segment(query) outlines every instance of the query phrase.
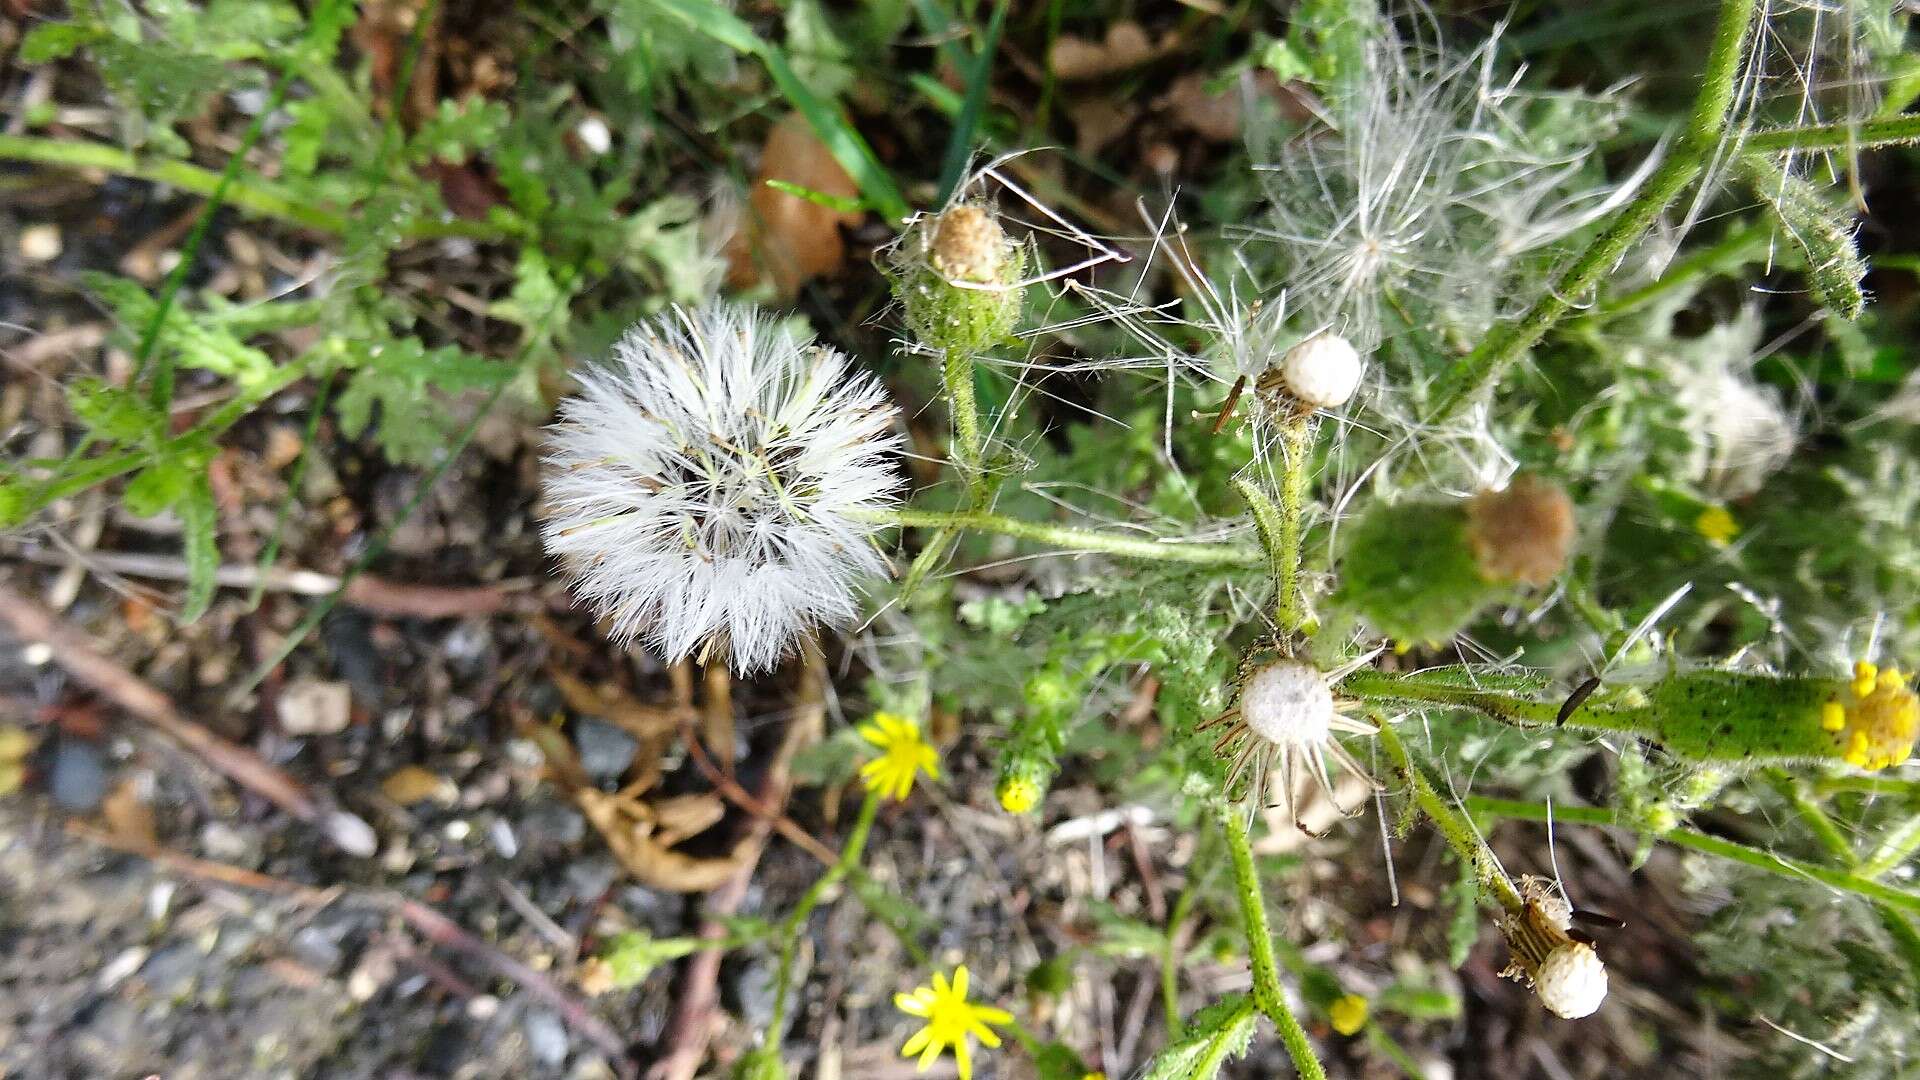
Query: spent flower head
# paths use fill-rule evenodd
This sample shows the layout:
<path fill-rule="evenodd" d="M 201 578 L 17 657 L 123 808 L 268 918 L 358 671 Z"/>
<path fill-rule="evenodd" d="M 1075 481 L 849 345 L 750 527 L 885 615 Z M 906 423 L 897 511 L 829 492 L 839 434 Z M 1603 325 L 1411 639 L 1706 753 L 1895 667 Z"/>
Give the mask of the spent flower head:
<path fill-rule="evenodd" d="M 910 793 L 917 774 L 923 772 L 931 779 L 938 779 L 938 760 L 936 750 L 923 739 L 919 726 L 913 720 L 894 714 L 879 711 L 869 723 L 858 728 L 859 734 L 870 744 L 881 751 L 881 756 L 864 764 L 860 771 L 867 790 L 903 802 Z"/>
<path fill-rule="evenodd" d="M 1370 653 L 1327 673 L 1305 660 L 1281 657 L 1253 668 L 1241 683 L 1238 702 L 1224 713 L 1200 726 L 1199 730 L 1223 729 L 1213 747 L 1215 754 L 1231 760 L 1226 788 L 1231 792 L 1244 776 L 1248 781 L 1246 796 L 1250 812 L 1271 805 L 1283 806 L 1302 831 L 1309 831 L 1301 822 L 1297 800 L 1301 774 L 1309 775 L 1329 801 L 1334 797 L 1326 760 L 1329 755 L 1356 776 L 1369 778 L 1365 767 L 1333 737 L 1338 733 L 1367 734 L 1375 730 L 1371 723 L 1346 715 L 1358 702 L 1335 699 L 1334 685 L 1373 659 Z"/>
<path fill-rule="evenodd" d="M 616 639 L 642 638 L 671 661 L 716 652 L 743 674 L 767 670 L 814 628 L 849 624 L 858 613 L 857 584 L 886 568 L 872 541 L 880 526 L 864 515 L 895 506 L 901 481 L 888 459 L 900 446 L 893 410 L 875 379 L 851 372 L 841 353 L 794 337 L 774 319 L 743 307 L 718 304 L 691 311 L 681 310 L 635 325 L 616 346 L 612 363 L 581 374 L 579 394 L 563 402 L 545 462 L 545 545 L 566 564 L 575 593 L 609 622 Z"/>
<path fill-rule="evenodd" d="M 954 970 L 951 980 L 936 971 L 931 984 L 894 997 L 896 1007 L 907 1014 L 924 1019 L 927 1023 L 902 1046 L 902 1056 L 919 1055 L 917 1070 L 926 1071 L 945 1048 L 952 1047 L 960 1080 L 970 1080 L 972 1073 L 971 1040 L 976 1037 L 988 1048 L 999 1047 L 1000 1038 L 990 1025 L 1005 1025 L 1012 1022 L 1012 1014 L 998 1008 L 968 1002 L 969 972 L 962 964 Z"/>

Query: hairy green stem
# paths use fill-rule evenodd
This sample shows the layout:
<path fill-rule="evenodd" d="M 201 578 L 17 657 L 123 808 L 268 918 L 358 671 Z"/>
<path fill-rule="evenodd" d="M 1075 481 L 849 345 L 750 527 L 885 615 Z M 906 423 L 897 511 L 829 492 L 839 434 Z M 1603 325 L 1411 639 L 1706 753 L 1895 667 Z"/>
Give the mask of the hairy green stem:
<path fill-rule="evenodd" d="M 1412 760 L 1404 744 L 1390 724 L 1379 722 L 1379 741 L 1413 795 L 1416 804 L 1433 823 L 1461 859 L 1474 869 L 1476 877 L 1489 897 L 1509 914 L 1518 915 L 1525 907 L 1522 899 L 1482 837 L 1465 814 L 1441 798 L 1424 773 Z"/>
<path fill-rule="evenodd" d="M 1845 867 L 1856 870 L 1869 879 L 1881 876 L 1871 864 L 1863 864 L 1844 835 L 1823 808 L 1814 799 L 1805 783 L 1778 770 L 1769 770 L 1769 778 L 1811 830 L 1832 858 Z M 1920 986 L 1920 934 L 1906 916 L 1882 902 L 1874 901 L 1874 912 L 1913 974 L 1916 984 Z M 1908 824 L 1913 826 L 1920 818 L 1910 818 Z"/>
<path fill-rule="evenodd" d="M 1521 727 L 1551 726 L 1557 722 L 1559 708 L 1554 703 L 1533 701 L 1498 691 L 1413 675 L 1400 676 L 1362 667 L 1341 683 L 1342 693 L 1378 702 L 1417 705 L 1437 705 L 1476 710 L 1498 721 Z M 1575 714 L 1584 717 L 1590 709 Z"/>
<path fill-rule="evenodd" d="M 1312 439 L 1312 423 L 1309 417 L 1301 416 L 1288 419 L 1281 427 L 1282 466 L 1279 478 L 1277 505 L 1260 483 L 1243 475 L 1230 482 L 1248 505 L 1267 556 L 1275 593 L 1274 600 L 1276 626 L 1282 635 L 1292 635 L 1303 629 L 1307 620 L 1300 582 L 1301 542 L 1309 476 L 1309 461 Z"/>
<path fill-rule="evenodd" d="M 1022 520 L 979 510 L 949 511 L 907 510 L 859 511 L 848 515 L 858 520 L 895 526 L 954 530 L 969 529 L 1026 539 L 1068 550 L 1097 552 L 1128 557 L 1203 565 L 1255 565 L 1265 558 L 1258 548 L 1239 545 L 1148 539 Z"/>
<path fill-rule="evenodd" d="M 1573 309 L 1624 256 L 1702 170 L 1717 151 L 1731 101 L 1742 56 L 1758 0 L 1723 0 L 1706 71 L 1683 137 L 1637 195 L 1590 245 L 1519 318 L 1491 330 L 1474 350 L 1449 369 L 1433 401 L 1428 419 L 1436 421 L 1447 419 L 1493 384 L 1533 345 Z"/>
<path fill-rule="evenodd" d="M 1920 115 L 1904 114 L 1888 118 L 1776 129 L 1752 133 L 1742 142 L 1742 149 L 1752 153 L 1867 149 L 1920 142 Z"/>
<path fill-rule="evenodd" d="M 950 348 L 946 352 L 942 367 L 944 386 L 954 431 L 955 453 L 973 505 L 979 505 L 984 478 L 984 443 L 974 385 L 973 356 Z"/>
<path fill-rule="evenodd" d="M 1324 1080 L 1325 1075 L 1306 1033 L 1285 1000 L 1279 977 L 1263 895 L 1254 862 L 1242 810 L 1224 802 L 1218 810 L 1234 873 L 1237 898 L 1247 934 L 1253 979 L 1253 996 L 1261 1011 L 1274 1023 L 1283 1044 L 1304 1080 Z"/>
<path fill-rule="evenodd" d="M 99 143 L 0 134 L 0 159 L 77 169 L 96 169 L 126 177 L 164 184 L 195 194 L 210 197 L 220 186 L 221 174 L 186 162 L 142 155 Z M 348 215 L 307 203 L 280 185 L 260 178 L 236 178 L 226 189 L 224 203 L 253 215 L 277 219 L 297 226 L 335 234 L 347 231 Z M 411 240 L 457 237 L 485 240 L 505 239 L 519 231 L 488 221 L 452 220 L 418 220 L 409 222 L 402 232 Z"/>
<path fill-rule="evenodd" d="M 781 948 L 776 977 L 775 998 L 767 1031 L 769 1040 L 778 1040 L 783 1029 L 791 994 L 792 972 L 800 930 L 829 890 L 843 879 L 860 861 L 883 797 L 878 790 L 868 792 L 835 864 L 814 882 L 780 926 L 778 932 Z"/>
<path fill-rule="evenodd" d="M 1773 230 L 1764 226 L 1748 224 L 1733 227 L 1726 237 L 1669 265 L 1657 280 L 1621 295 L 1604 300 L 1593 309 L 1591 318 L 1603 320 L 1634 312 L 1661 298 L 1710 276 L 1730 271 L 1767 255 L 1773 248 Z"/>
<path fill-rule="evenodd" d="M 1777 854 L 1685 828 L 1675 829 L 1661 835 L 1662 841 L 1784 876 L 1810 880 L 1880 903 L 1908 914 L 1920 914 L 1920 894 L 1870 880 L 1857 874 Z M 1540 804 L 1521 801 L 1470 796 L 1463 800 L 1466 808 L 1471 814 L 1527 821 L 1571 823 L 1633 830 L 1636 826 L 1617 812 L 1603 808 Z"/>

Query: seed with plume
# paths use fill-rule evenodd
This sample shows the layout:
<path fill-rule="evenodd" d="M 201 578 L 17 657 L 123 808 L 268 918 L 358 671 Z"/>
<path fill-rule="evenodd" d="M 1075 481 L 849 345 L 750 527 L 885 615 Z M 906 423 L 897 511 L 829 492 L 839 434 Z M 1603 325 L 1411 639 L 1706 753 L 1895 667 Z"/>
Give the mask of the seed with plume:
<path fill-rule="evenodd" d="M 617 640 L 643 639 L 671 661 L 719 654 L 742 674 L 767 670 L 816 627 L 846 625 L 858 614 L 857 585 L 886 567 L 872 540 L 879 527 L 867 515 L 896 505 L 900 480 L 889 459 L 901 445 L 883 388 L 867 374 L 850 374 L 842 354 L 794 337 L 772 318 L 740 306 L 713 305 L 694 311 L 681 310 L 638 324 L 619 341 L 611 363 L 580 375 L 580 394 L 563 402 L 545 461 L 543 534 L 548 550 L 563 560 L 576 594 L 599 614 Z"/>

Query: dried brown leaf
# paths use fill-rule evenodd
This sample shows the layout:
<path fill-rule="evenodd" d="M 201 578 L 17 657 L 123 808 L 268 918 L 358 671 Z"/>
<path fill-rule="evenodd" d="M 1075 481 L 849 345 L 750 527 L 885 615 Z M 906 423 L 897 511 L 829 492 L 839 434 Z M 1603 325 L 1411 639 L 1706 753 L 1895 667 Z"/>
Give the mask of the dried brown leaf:
<path fill-rule="evenodd" d="M 1158 50 L 1138 23 L 1124 20 L 1110 26 L 1103 41 L 1096 42 L 1070 34 L 1059 35 L 1049 53 L 1049 63 L 1056 78 L 1064 82 L 1084 81 L 1116 73 L 1138 65 L 1152 58 L 1168 45 L 1164 40 Z"/>
<path fill-rule="evenodd" d="M 839 228 L 859 222 L 862 215 L 839 211 L 767 186 L 767 180 L 778 180 L 843 200 L 859 198 L 857 185 L 799 115 L 790 115 L 772 128 L 764 145 L 760 169 L 747 196 L 747 212 L 729 249 L 729 284 L 739 289 L 768 281 L 782 298 L 791 298 L 808 280 L 837 273 L 846 262 L 846 247 Z"/>
<path fill-rule="evenodd" d="M 101 802 L 101 812 L 110 833 L 117 839 L 129 845 L 144 846 L 157 844 L 157 833 L 153 812 L 141 797 L 136 782 L 131 778 L 121 781 Z"/>
<path fill-rule="evenodd" d="M 656 833 L 659 824 L 651 807 L 640 801 L 607 794 L 591 788 L 581 788 L 574 796 L 585 817 L 602 835 L 618 862 L 639 881 L 652 887 L 679 892 L 705 892 L 714 889 L 731 877 L 742 863 L 742 852 L 738 849 L 724 857 L 696 857 L 669 848 Z"/>
<path fill-rule="evenodd" d="M 449 805 L 458 799 L 458 787 L 449 779 L 420 766 L 406 766 L 389 775 L 381 784 L 382 793 L 403 807 L 430 800 Z"/>

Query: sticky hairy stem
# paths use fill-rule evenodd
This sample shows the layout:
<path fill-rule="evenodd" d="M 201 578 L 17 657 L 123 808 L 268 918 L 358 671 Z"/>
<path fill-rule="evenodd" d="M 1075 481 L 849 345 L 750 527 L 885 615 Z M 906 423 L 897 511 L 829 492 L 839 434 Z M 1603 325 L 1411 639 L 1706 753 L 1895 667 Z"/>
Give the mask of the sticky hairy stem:
<path fill-rule="evenodd" d="M 1217 811 L 1225 835 L 1235 880 L 1236 896 L 1247 934 L 1253 979 L 1254 1000 L 1273 1023 L 1300 1076 L 1309 1080 L 1324 1080 L 1325 1075 L 1305 1032 L 1286 1001 L 1280 982 L 1262 892 L 1241 810 L 1223 803 Z"/>
<path fill-rule="evenodd" d="M 1715 155 L 1733 96 L 1741 59 L 1758 0 L 1724 0 L 1702 85 L 1683 136 L 1639 193 L 1589 246 L 1518 319 L 1491 330 L 1473 351 L 1448 370 L 1427 417 L 1433 423 L 1450 418 L 1489 387 L 1496 385 L 1515 362 L 1590 293 L 1602 277 L 1611 271 Z"/>
<path fill-rule="evenodd" d="M 1029 521 L 977 510 L 937 511 L 903 509 L 855 512 L 847 515 L 857 520 L 897 526 L 954 530 L 969 529 L 1034 541 L 1066 550 L 1097 552 L 1135 558 L 1203 565 L 1255 565 L 1265 558 L 1259 549 L 1241 545 L 1149 539 Z"/>
<path fill-rule="evenodd" d="M 767 1032 L 769 1040 L 777 1040 L 783 1028 L 791 995 L 792 971 L 800 930 L 829 890 L 846 877 L 859 864 L 881 801 L 879 791 L 868 791 L 837 861 L 816 880 L 781 924 L 778 933 L 781 944 L 775 987 L 776 995 Z"/>

